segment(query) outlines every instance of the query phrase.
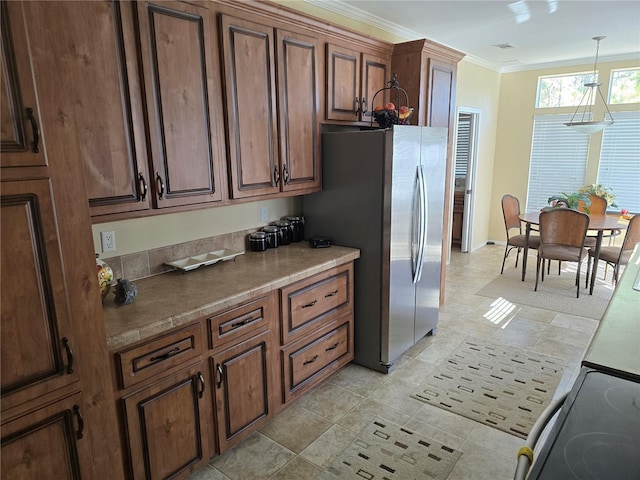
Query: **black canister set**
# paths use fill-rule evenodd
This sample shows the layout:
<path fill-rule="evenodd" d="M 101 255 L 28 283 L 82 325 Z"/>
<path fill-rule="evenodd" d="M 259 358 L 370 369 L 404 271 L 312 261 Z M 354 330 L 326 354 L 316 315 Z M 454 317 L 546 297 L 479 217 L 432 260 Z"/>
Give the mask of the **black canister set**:
<path fill-rule="evenodd" d="M 286 245 L 304 240 L 304 217 L 300 216 L 288 216 L 283 219 L 273 222 L 270 225 L 263 227 L 262 231 L 256 232 L 249 235 L 249 247 L 251 251 L 264 251 L 268 248 L 276 248 L 282 245 Z"/>

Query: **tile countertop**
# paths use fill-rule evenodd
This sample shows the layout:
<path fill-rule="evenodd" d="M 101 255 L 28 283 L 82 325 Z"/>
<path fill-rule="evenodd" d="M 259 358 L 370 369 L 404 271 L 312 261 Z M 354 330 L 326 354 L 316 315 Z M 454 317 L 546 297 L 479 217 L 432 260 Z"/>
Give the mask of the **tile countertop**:
<path fill-rule="evenodd" d="M 600 322 L 594 337 L 583 361 L 583 365 L 606 370 L 625 375 L 630 375 L 640 382 L 640 317 L 638 313 L 640 306 L 640 291 L 634 290 L 633 286 L 640 273 L 640 243 L 638 243 L 619 281 L 616 289 L 604 315 Z"/>
<path fill-rule="evenodd" d="M 132 304 L 120 306 L 114 304 L 113 289 L 104 300 L 103 307 L 108 349 L 114 351 L 135 342 L 239 304 L 330 268 L 350 262 L 360 257 L 359 249 L 336 246 L 318 249 L 310 248 L 307 242 L 300 242 L 261 252 L 248 251 L 232 260 L 198 268 L 190 272 L 174 271 L 134 281 L 138 289 L 138 295 Z"/>

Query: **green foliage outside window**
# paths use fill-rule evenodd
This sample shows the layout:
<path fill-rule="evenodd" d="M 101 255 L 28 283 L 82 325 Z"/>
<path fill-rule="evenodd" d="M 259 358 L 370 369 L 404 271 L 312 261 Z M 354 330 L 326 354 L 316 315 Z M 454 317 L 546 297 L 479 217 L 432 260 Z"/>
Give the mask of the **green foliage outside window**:
<path fill-rule="evenodd" d="M 558 76 L 540 77 L 538 84 L 538 92 L 536 108 L 548 108 L 561 107 L 578 106 L 585 93 L 584 83 L 593 82 L 593 73 L 586 73 L 582 74 L 564 75 Z"/>
<path fill-rule="evenodd" d="M 611 74 L 611 89 L 609 103 L 612 104 L 617 104 L 640 103 L 640 69 L 623 69 L 621 70 L 613 70 Z"/>

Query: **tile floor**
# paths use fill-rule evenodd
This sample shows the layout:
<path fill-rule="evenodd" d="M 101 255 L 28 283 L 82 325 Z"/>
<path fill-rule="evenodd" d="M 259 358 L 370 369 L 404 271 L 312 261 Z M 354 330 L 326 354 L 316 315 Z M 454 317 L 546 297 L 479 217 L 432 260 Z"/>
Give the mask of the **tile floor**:
<path fill-rule="evenodd" d="M 524 444 L 524 440 L 466 418 L 408 397 L 440 361 L 449 356 L 458 344 L 468 335 L 488 339 L 566 359 L 564 375 L 556 394 L 570 389 L 579 371 L 579 364 L 597 326 L 597 321 L 527 306 L 518 307 L 505 321 L 494 323 L 483 317 L 493 300 L 473 294 L 499 272 L 504 246 L 487 246 L 469 254 L 453 253 L 447 275 L 445 304 L 441 309 L 437 335 L 426 337 L 406 353 L 392 372 L 386 375 L 352 364 L 338 372 L 304 396 L 243 442 L 221 456 L 214 457 L 208 466 L 192 475 L 189 480 L 312 480 L 355 438 L 365 423 L 378 415 L 464 452 L 447 480 L 497 480 L 514 478 L 517 451 Z M 514 268 L 512 257 L 505 268 Z"/>

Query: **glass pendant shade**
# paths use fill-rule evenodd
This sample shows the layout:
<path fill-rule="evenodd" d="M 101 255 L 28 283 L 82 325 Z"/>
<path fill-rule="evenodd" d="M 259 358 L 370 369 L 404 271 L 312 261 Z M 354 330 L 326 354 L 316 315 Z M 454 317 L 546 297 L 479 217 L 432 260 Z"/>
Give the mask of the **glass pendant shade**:
<path fill-rule="evenodd" d="M 598 132 L 603 130 L 610 125 L 613 124 L 613 121 L 587 121 L 583 122 L 568 122 L 564 124 L 568 126 L 578 133 L 586 134 L 590 134 Z"/>
<path fill-rule="evenodd" d="M 585 92 L 579 104 L 570 121 L 564 124 L 579 133 L 586 134 L 590 134 L 604 130 L 604 129 L 615 122 L 600 89 L 601 83 L 594 81 L 585 84 Z M 599 97 L 603 102 L 609 119 L 608 121 L 605 114 L 605 121 L 596 121 L 592 120 L 592 106 Z M 596 40 L 597 44 L 595 62 L 594 66 L 593 79 L 597 79 L 597 66 L 599 46 L 599 41 L 607 37 L 601 36 L 597 36 L 592 39 Z"/>

